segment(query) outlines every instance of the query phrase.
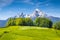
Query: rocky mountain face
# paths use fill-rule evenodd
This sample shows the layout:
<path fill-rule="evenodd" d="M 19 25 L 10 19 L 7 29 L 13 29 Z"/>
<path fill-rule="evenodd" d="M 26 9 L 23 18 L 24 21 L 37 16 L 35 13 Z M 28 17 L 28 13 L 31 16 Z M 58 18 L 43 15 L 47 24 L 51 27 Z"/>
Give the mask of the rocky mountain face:
<path fill-rule="evenodd" d="M 31 17 L 29 18 L 35 19 L 37 17 L 44 17 L 48 16 L 41 11 L 42 10 L 36 9 L 35 9 L 32 14 L 27 15 L 24 17 Z"/>
<path fill-rule="evenodd" d="M 60 18 L 58 17 L 57 17 L 50 16 L 46 18 L 52 19 L 51 20 L 53 23 L 59 21 L 60 21 Z"/>

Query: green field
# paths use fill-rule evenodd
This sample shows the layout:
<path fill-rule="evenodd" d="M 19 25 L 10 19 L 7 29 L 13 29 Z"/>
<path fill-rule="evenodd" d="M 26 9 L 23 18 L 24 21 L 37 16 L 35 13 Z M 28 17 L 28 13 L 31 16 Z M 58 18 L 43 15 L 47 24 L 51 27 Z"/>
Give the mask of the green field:
<path fill-rule="evenodd" d="M 60 30 L 55 30 L 51 28 L 50 29 L 48 28 L 35 27 L 23 26 L 11 26 L 7 28 L 0 28 L 0 40 L 60 40 Z"/>

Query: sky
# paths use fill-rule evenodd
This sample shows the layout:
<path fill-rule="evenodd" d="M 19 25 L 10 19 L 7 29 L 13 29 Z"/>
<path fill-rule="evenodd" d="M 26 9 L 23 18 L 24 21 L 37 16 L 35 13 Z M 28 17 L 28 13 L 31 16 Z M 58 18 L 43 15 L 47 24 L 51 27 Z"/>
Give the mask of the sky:
<path fill-rule="evenodd" d="M 44 13 L 50 16 L 60 17 L 60 0 L 0 0 L 0 20 L 5 20 L 10 17 L 14 17 L 14 16 L 18 15 L 23 12 L 25 14 L 32 14 L 35 9 L 37 8 L 43 12 Z"/>

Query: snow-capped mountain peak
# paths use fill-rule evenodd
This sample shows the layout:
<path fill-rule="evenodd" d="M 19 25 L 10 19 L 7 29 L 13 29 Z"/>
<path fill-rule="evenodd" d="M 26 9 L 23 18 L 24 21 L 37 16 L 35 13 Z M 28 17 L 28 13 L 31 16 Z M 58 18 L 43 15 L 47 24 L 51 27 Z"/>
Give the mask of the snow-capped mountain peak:
<path fill-rule="evenodd" d="M 36 9 L 33 11 L 34 12 L 28 15 L 24 15 L 22 12 L 18 17 L 23 17 L 21 18 L 27 17 L 25 18 L 29 17 L 33 19 L 35 19 L 37 17 L 45 17 L 47 15 L 45 14 L 41 11 L 42 10 Z"/>
<path fill-rule="evenodd" d="M 41 11 L 39 9 L 35 9 L 35 11 Z"/>
<path fill-rule="evenodd" d="M 47 15 L 45 14 L 41 11 L 42 10 L 37 9 L 36 8 L 32 14 L 31 13 L 32 17 L 45 17 Z"/>

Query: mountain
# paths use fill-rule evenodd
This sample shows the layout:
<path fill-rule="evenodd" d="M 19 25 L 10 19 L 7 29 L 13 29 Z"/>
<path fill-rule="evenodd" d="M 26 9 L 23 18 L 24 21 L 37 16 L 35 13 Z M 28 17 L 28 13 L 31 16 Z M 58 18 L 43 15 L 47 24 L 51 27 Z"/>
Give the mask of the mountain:
<path fill-rule="evenodd" d="M 40 17 L 46 17 L 47 15 L 48 14 L 44 14 L 41 10 L 37 9 L 36 8 L 33 12 L 33 13 L 26 15 L 25 15 L 22 13 L 19 14 L 15 16 L 17 18 L 22 17 L 20 18 L 25 18 L 29 17 L 35 19 L 33 18 Z"/>
<path fill-rule="evenodd" d="M 49 16 L 48 18 L 51 19 L 51 20 L 53 23 L 59 21 L 60 21 L 60 18 L 58 17 Z"/>
<path fill-rule="evenodd" d="M 35 19 L 37 17 L 44 17 L 48 16 L 41 11 L 42 10 L 36 9 L 35 9 L 32 14 L 27 15 L 24 17 L 31 17 L 29 18 Z"/>
<path fill-rule="evenodd" d="M 34 9 L 36 10 L 31 14 L 33 18 L 34 16 L 37 17 L 45 17 L 47 15 L 45 14 L 40 10 L 38 9 Z"/>
<path fill-rule="evenodd" d="M 25 18 L 32 18 L 30 19 L 35 20 L 35 18 L 39 17 L 43 17 L 51 19 L 52 22 L 60 21 L 60 18 L 52 16 L 49 16 L 41 11 L 42 10 L 36 9 L 33 11 L 33 13 L 26 15 L 25 16 L 22 12 L 21 14 L 16 16 L 16 18 L 20 17 Z"/>
<path fill-rule="evenodd" d="M 22 13 L 20 14 L 19 14 L 13 17 L 16 18 L 20 18 L 18 17 L 23 18 L 25 17 L 23 16 L 27 16 Z"/>
<path fill-rule="evenodd" d="M 7 20 L 0 20 L 0 27 L 4 27 L 6 24 Z"/>
<path fill-rule="evenodd" d="M 48 16 L 48 15 L 43 13 L 41 10 L 37 9 L 36 8 L 33 12 L 33 13 L 26 15 L 25 15 L 22 13 L 19 15 L 14 16 L 14 18 L 20 18 L 18 17 L 24 18 L 28 18 L 28 17 L 32 19 L 33 20 L 35 20 L 36 17 L 45 17 L 51 19 L 51 20 L 53 23 L 57 21 L 60 21 L 60 18 L 52 16 Z M 4 27 L 6 24 L 7 20 L 0 20 L 0 27 Z"/>
<path fill-rule="evenodd" d="M 26 15 L 26 17 L 29 17 L 33 19 L 33 20 L 37 17 L 45 17 L 51 19 L 52 22 L 60 21 L 60 18 L 51 16 L 47 16 L 49 15 L 43 13 L 41 10 L 37 9 L 35 9 L 33 13 L 29 15 Z"/>

